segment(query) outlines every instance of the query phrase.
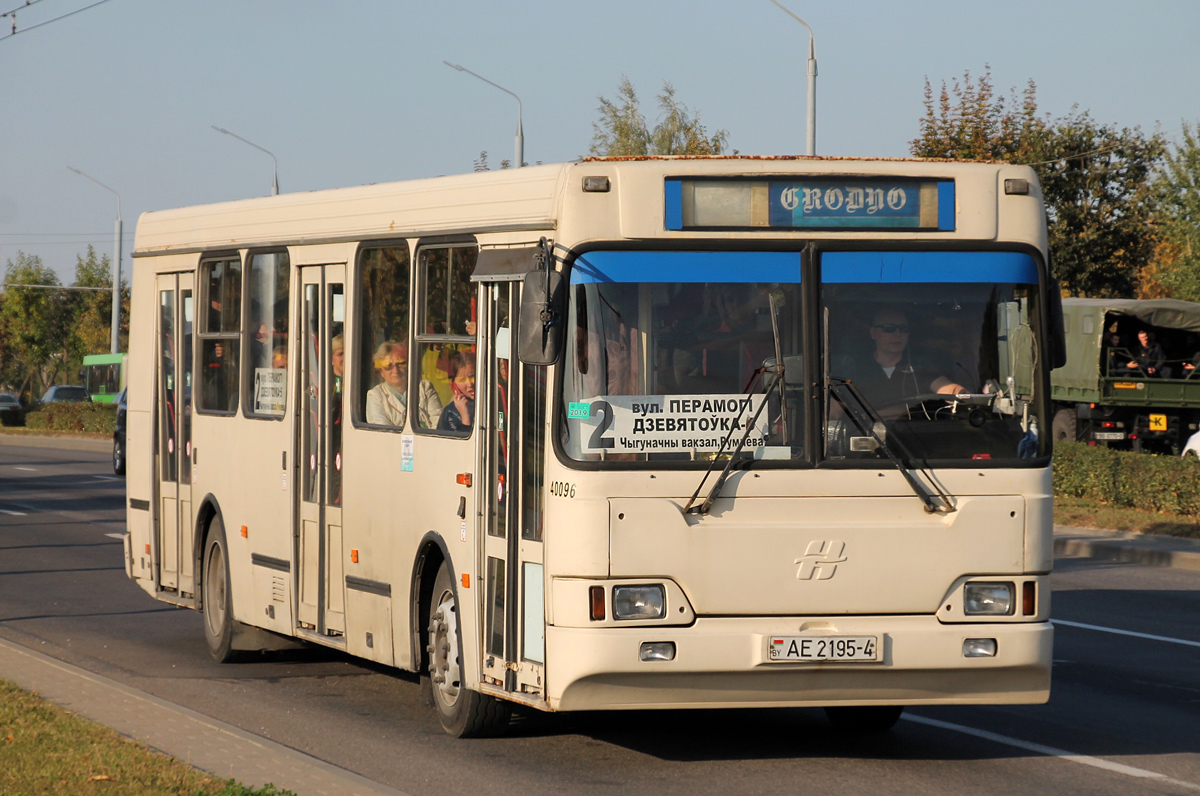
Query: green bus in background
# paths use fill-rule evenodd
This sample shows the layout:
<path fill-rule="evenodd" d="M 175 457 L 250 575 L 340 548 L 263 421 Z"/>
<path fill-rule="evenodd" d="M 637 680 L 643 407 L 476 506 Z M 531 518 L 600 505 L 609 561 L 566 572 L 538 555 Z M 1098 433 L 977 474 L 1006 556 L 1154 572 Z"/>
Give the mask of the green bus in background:
<path fill-rule="evenodd" d="M 112 403 L 116 397 L 126 386 L 127 361 L 128 355 L 124 353 L 115 354 L 97 354 L 85 356 L 80 374 L 93 402 L 100 403 Z"/>

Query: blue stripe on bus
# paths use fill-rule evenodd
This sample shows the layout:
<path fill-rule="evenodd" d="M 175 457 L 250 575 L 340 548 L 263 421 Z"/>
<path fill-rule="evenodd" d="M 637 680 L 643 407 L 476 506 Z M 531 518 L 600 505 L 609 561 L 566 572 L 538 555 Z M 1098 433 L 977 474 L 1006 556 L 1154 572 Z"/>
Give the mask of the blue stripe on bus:
<path fill-rule="evenodd" d="M 826 252 L 821 256 L 822 283 L 1007 283 L 1038 284 L 1036 263 L 1030 255 L 1014 252 Z"/>
<path fill-rule="evenodd" d="M 682 180 L 665 180 L 664 191 L 664 229 L 669 230 L 682 230 L 683 226 L 682 217 Z"/>
<path fill-rule="evenodd" d="M 657 283 L 670 282 L 693 283 L 740 283 L 763 282 L 801 283 L 801 254 L 797 252 L 690 252 L 668 251 L 593 251 L 578 257 L 571 268 L 570 282 L 574 284 L 597 283 Z"/>
<path fill-rule="evenodd" d="M 938 208 L 938 231 L 955 231 L 955 183 L 951 181 L 942 181 L 937 184 Z"/>

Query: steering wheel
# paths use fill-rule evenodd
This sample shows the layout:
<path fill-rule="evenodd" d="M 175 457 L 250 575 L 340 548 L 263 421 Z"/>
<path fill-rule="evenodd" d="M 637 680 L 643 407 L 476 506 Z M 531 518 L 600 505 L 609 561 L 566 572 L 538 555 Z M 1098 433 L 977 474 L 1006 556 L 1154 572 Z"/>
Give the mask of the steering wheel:
<path fill-rule="evenodd" d="M 919 419 L 923 417 L 929 419 L 937 419 L 941 414 L 945 420 L 954 417 L 948 410 L 950 405 L 955 399 L 954 394 L 928 393 L 921 393 L 876 408 L 877 412 L 884 420 L 907 419 Z"/>

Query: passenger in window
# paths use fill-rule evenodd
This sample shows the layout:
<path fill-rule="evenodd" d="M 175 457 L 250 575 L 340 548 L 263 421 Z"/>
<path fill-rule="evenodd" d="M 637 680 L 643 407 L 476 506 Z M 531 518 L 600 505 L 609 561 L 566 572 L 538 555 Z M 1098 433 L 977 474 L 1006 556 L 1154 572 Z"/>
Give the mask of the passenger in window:
<path fill-rule="evenodd" d="M 367 422 L 376 425 L 385 425 L 399 428 L 404 426 L 407 413 L 407 403 L 408 349 L 407 344 L 395 341 L 384 341 L 375 352 L 374 363 L 381 382 L 367 392 L 365 412 Z M 425 378 L 419 382 L 418 423 L 421 428 L 436 428 L 442 411 L 442 405 L 432 385 Z"/>
<path fill-rule="evenodd" d="M 451 384 L 454 400 L 443 410 L 438 426 L 438 430 L 454 433 L 468 433 L 473 423 L 475 404 L 475 359 L 460 351 L 454 354 L 452 359 L 453 377 Z"/>
<path fill-rule="evenodd" d="M 1194 352 L 1190 360 L 1185 360 L 1182 365 L 1182 372 L 1179 377 L 1188 379 L 1200 377 L 1200 348 L 1197 343 L 1197 336 L 1194 334 L 1188 334 L 1186 338 L 1186 346 L 1185 350 Z"/>
<path fill-rule="evenodd" d="M 220 341 L 214 341 L 209 348 L 206 344 L 205 351 L 206 356 L 203 395 L 205 409 L 220 411 L 235 411 L 237 404 L 237 394 L 234 378 L 236 370 L 236 362 L 231 362 L 225 344 Z"/>
<path fill-rule="evenodd" d="M 267 367 L 272 357 L 273 345 L 273 332 L 267 323 L 259 321 L 250 326 L 255 330 L 254 338 L 251 342 L 251 352 L 253 367 Z"/>
<path fill-rule="evenodd" d="M 286 346 L 277 346 L 272 353 L 272 367 L 275 369 L 287 369 L 288 355 Z"/>
<path fill-rule="evenodd" d="M 1129 362 L 1131 354 L 1125 347 L 1119 333 L 1114 331 L 1109 333 L 1106 339 L 1107 357 L 1107 372 L 1110 377 L 1130 376 Z"/>
<path fill-rule="evenodd" d="M 1170 378 L 1170 368 L 1165 368 L 1164 364 L 1166 357 L 1161 347 L 1150 330 L 1142 329 L 1137 332 L 1138 344 L 1135 349 L 1133 359 L 1125 366 L 1132 371 L 1152 377 Z"/>
<path fill-rule="evenodd" d="M 334 381 L 333 391 L 339 395 L 342 391 L 342 387 L 345 363 L 344 340 L 342 334 L 335 335 L 331 342 L 331 365 Z"/>

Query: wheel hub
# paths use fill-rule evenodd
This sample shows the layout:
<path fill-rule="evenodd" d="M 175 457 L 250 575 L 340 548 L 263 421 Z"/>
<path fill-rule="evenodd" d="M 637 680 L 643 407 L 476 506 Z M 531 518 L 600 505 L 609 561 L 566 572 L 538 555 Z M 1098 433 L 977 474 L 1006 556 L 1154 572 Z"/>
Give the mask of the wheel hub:
<path fill-rule="evenodd" d="M 461 680 L 458 656 L 458 634 L 456 606 L 452 595 L 444 594 L 431 617 L 429 632 L 430 675 L 435 697 L 444 705 L 451 706 L 457 702 L 461 688 Z"/>

